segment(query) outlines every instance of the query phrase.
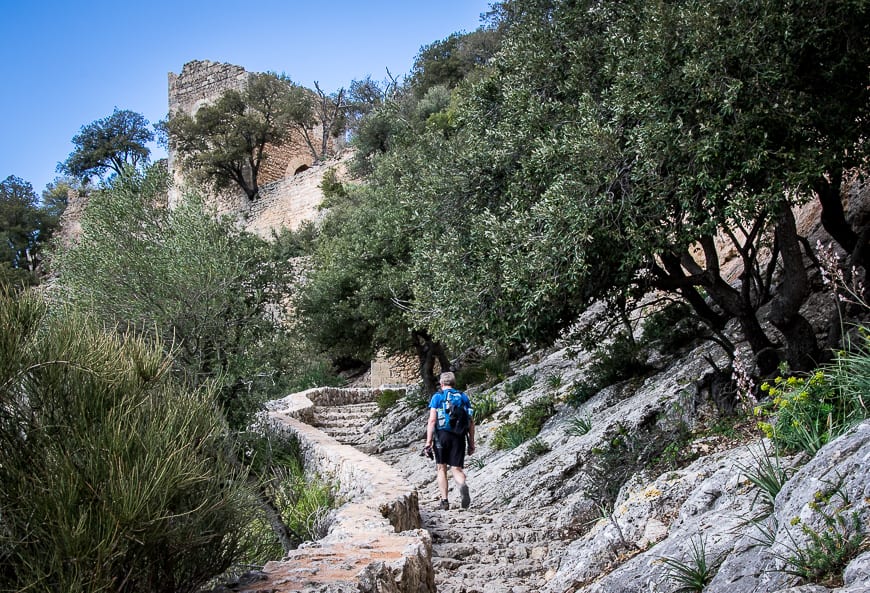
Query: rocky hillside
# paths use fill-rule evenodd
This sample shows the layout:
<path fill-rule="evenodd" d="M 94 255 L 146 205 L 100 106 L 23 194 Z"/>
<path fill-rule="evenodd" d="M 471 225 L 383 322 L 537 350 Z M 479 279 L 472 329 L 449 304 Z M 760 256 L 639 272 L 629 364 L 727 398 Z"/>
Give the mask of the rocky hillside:
<path fill-rule="evenodd" d="M 866 534 L 870 520 L 870 421 L 856 427 L 812 457 L 777 458 L 752 419 L 741 413 L 725 417 L 699 386 L 699 379 L 711 373 L 710 361 L 726 366 L 722 351 L 708 343 L 697 343 L 672 357 L 652 356 L 653 371 L 605 388 L 575 406 L 577 385 L 586 381 L 594 360 L 589 352 L 578 352 L 576 344 L 564 343 L 517 361 L 503 380 L 468 390 L 477 403 L 494 402 L 497 411 L 478 426 L 478 451 L 469 459 L 468 472 L 473 500 L 469 510 L 459 510 L 458 493 L 451 490 L 452 511 L 437 510 L 438 497 L 432 463 L 419 455 L 424 439 L 427 413 L 418 398 L 401 400 L 385 417 L 369 421 L 354 442 L 397 468 L 419 490 L 423 523 L 432 535 L 437 591 L 453 593 L 672 592 L 707 573 L 706 593 L 810 591 L 870 592 L 870 553 Z M 510 450 L 496 447 L 500 427 L 523 422 L 523 411 L 537 407 L 552 412 L 537 436 Z M 768 467 L 779 468 L 789 479 L 772 501 L 752 481 Z M 820 568 L 814 581 L 794 575 L 840 556 L 849 556 L 832 575 Z"/>

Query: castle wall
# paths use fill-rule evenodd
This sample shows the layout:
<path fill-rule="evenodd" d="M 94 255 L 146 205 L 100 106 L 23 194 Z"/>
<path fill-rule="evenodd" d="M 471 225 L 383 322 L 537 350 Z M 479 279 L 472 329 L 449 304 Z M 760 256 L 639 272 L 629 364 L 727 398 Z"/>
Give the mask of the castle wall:
<path fill-rule="evenodd" d="M 169 113 L 183 112 L 193 116 L 202 105 L 211 103 L 229 90 L 243 90 L 250 75 L 244 68 L 232 64 L 195 60 L 185 64 L 180 74 L 169 73 Z M 293 130 L 289 140 L 280 146 L 268 145 L 265 150 L 266 156 L 258 173 L 258 182 L 262 191 L 274 197 L 275 192 L 283 192 L 284 188 L 291 189 L 293 184 L 287 182 L 300 169 L 304 170 L 314 165 L 314 158 L 300 131 Z M 217 195 L 212 191 L 207 191 L 215 201 L 220 213 L 243 212 L 248 208 L 246 195 L 241 190 L 232 189 Z M 175 167 L 175 156 L 170 148 L 169 155 L 169 166 L 177 185 L 184 184 L 184 178 Z M 317 126 L 311 133 L 314 145 L 319 151 L 321 140 L 321 127 Z M 327 148 L 331 153 L 338 148 L 331 138 Z M 179 196 L 177 191 L 170 196 L 170 204 L 177 203 Z"/>

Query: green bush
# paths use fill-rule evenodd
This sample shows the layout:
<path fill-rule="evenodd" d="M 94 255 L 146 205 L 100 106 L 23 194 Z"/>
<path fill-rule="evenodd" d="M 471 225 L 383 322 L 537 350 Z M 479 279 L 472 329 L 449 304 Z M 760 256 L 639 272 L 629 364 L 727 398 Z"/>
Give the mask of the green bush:
<path fill-rule="evenodd" d="M 387 410 L 396 404 L 403 395 L 400 391 L 388 389 L 384 389 L 376 396 L 376 401 L 378 408 L 378 413 L 381 415 L 385 414 Z"/>
<path fill-rule="evenodd" d="M 592 456 L 587 465 L 589 480 L 586 489 L 587 495 L 598 502 L 601 508 L 610 512 L 622 486 L 632 475 L 641 470 L 653 467 L 653 475 L 680 466 L 685 461 L 679 452 L 685 450 L 690 434 L 686 425 L 678 420 L 669 419 L 666 426 L 661 426 L 657 423 L 631 430 L 619 424 L 604 446 L 592 449 Z"/>
<path fill-rule="evenodd" d="M 596 350 L 588 372 L 593 379 L 593 383 L 601 388 L 609 386 L 632 377 L 640 376 L 649 371 L 650 367 L 641 361 L 639 356 L 644 348 L 625 332 L 617 333 L 610 345 L 601 347 Z"/>
<path fill-rule="evenodd" d="M 567 395 L 566 402 L 573 407 L 578 407 L 590 399 L 601 390 L 599 386 L 586 381 L 575 381 Z"/>
<path fill-rule="evenodd" d="M 536 400 L 524 408 L 519 419 L 515 422 L 507 423 L 498 428 L 493 437 L 492 446 L 497 450 L 503 450 L 515 448 L 538 434 L 546 421 L 555 414 L 555 406 L 551 397 L 544 397 Z"/>
<path fill-rule="evenodd" d="M 694 338 L 699 335 L 701 328 L 697 317 L 687 304 L 679 302 L 673 302 L 647 316 L 644 320 L 642 326 L 642 340 L 644 344 L 653 345 L 666 352 L 674 350 L 684 345 Z"/>
<path fill-rule="evenodd" d="M 510 382 L 505 387 L 505 391 L 509 400 L 513 400 L 522 392 L 532 387 L 534 383 L 535 379 L 533 375 L 524 375 L 519 376 Z"/>
<path fill-rule="evenodd" d="M 494 395 L 490 392 L 485 392 L 475 397 L 472 403 L 475 423 L 481 423 L 492 416 L 498 409 L 498 403 Z"/>
<path fill-rule="evenodd" d="M 650 367 L 640 360 L 640 354 L 644 347 L 636 342 L 624 332 L 616 335 L 611 345 L 597 348 L 593 354 L 592 361 L 588 370 L 588 378 L 574 383 L 566 398 L 567 404 L 576 407 L 587 401 L 604 388 L 619 382 L 633 377 L 640 376 L 649 371 Z"/>
<path fill-rule="evenodd" d="M 786 545 L 788 554 L 776 554 L 786 562 L 785 572 L 811 583 L 817 583 L 830 588 L 836 588 L 843 584 L 843 572 L 850 561 L 866 550 L 868 536 L 859 512 L 848 499 L 838 484 L 826 481 L 826 488 L 815 493 L 814 500 L 808 505 L 822 520 L 822 528 L 816 529 L 801 521 L 800 517 L 794 517 L 791 522 L 792 527 L 798 526 L 807 539 L 804 543 L 799 543 L 787 528 L 786 530 L 790 540 Z"/>
<path fill-rule="evenodd" d="M 241 554 L 242 534 L 253 505 L 243 477 L 227 460 L 225 425 L 217 413 L 214 392 L 204 389 L 185 391 L 172 379 L 169 362 L 159 347 L 138 338 L 103 333 L 69 310 L 51 314 L 43 303 L 28 295 L 15 299 L 2 292 L 0 302 L 0 380 L 0 460 L 0 508 L 3 514 L 0 535 L 0 590 L 103 592 L 194 591 L 230 566 Z"/>
<path fill-rule="evenodd" d="M 588 414 L 584 416 L 574 416 L 569 422 L 569 426 L 566 430 L 566 434 L 573 436 L 582 436 L 588 433 L 592 427 L 591 418 Z"/>
<path fill-rule="evenodd" d="M 769 452 L 765 449 L 759 454 L 752 452 L 753 464 L 746 466 L 738 465 L 738 468 L 743 474 L 759 491 L 753 502 L 753 507 L 760 498 L 761 509 L 759 513 L 750 520 L 757 521 L 767 517 L 774 511 L 775 498 L 790 477 L 792 472 L 782 466 L 778 456 Z"/>
<path fill-rule="evenodd" d="M 431 398 L 427 396 L 422 387 L 420 389 L 414 390 L 409 390 L 406 395 L 406 402 L 413 410 L 422 410 L 427 409 Z"/>
<path fill-rule="evenodd" d="M 491 385 L 503 380 L 506 376 L 510 369 L 510 362 L 507 356 L 503 354 L 497 353 L 488 356 L 477 362 L 471 363 L 459 369 L 456 373 L 456 378 L 457 388 L 464 391 L 468 386 L 475 385 Z"/>
<path fill-rule="evenodd" d="M 867 394 L 870 387 L 870 341 L 866 328 L 861 327 L 859 334 L 861 341 L 850 350 L 838 352 L 833 362 L 806 376 L 779 376 L 771 383 L 763 383 L 760 390 L 769 396 L 769 400 L 755 409 L 756 416 L 762 417 L 759 426 L 778 448 L 788 452 L 803 451 L 813 455 L 823 446 L 855 424 L 868 417 Z"/>

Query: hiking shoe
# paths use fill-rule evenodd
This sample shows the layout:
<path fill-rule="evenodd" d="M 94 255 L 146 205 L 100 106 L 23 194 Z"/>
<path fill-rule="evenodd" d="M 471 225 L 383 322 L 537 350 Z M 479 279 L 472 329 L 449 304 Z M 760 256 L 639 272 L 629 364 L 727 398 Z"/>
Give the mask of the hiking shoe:
<path fill-rule="evenodd" d="M 443 510 L 449 510 L 449 501 L 445 499 L 440 501 L 440 509 Z"/>
<path fill-rule="evenodd" d="M 467 484 L 463 484 L 460 488 L 461 500 L 461 508 L 466 509 L 470 504 L 470 497 L 469 490 Z"/>

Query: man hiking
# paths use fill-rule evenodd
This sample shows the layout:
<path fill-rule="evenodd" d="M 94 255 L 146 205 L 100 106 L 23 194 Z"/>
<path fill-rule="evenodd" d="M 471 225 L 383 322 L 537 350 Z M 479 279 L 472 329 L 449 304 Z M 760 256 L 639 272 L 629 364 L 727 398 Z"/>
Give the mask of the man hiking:
<path fill-rule="evenodd" d="M 427 428 L 426 451 L 434 450 L 434 459 L 436 463 L 436 476 L 441 498 L 440 509 L 449 510 L 447 465 L 451 467 L 454 480 L 459 488 L 462 508 L 467 508 L 471 502 L 465 474 L 463 469 L 467 442 L 469 455 L 473 454 L 475 449 L 475 430 L 473 413 L 468 396 L 464 393 L 455 389 L 455 375 L 451 372 L 445 372 L 440 375 L 440 390 L 433 395 L 429 405 L 430 412 Z"/>

